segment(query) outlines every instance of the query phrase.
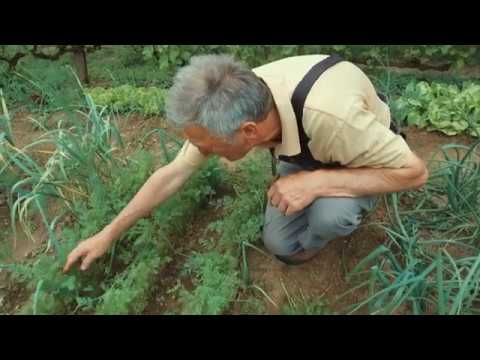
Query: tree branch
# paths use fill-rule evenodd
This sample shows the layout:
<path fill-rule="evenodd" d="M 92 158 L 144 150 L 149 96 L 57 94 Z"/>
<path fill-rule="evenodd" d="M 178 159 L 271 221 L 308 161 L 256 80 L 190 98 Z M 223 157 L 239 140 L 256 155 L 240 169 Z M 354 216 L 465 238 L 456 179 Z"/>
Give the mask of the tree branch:
<path fill-rule="evenodd" d="M 17 52 L 13 57 L 9 58 L 5 56 L 0 55 L 0 60 L 4 61 L 8 63 L 9 69 L 11 71 L 13 71 L 21 58 L 25 57 L 28 54 L 21 52 Z"/>
<path fill-rule="evenodd" d="M 68 45 L 58 45 L 56 48 L 56 52 L 53 54 L 46 54 L 41 51 L 38 45 L 34 45 L 32 50 L 31 53 L 34 57 L 42 59 L 53 60 L 58 60 L 61 56 L 70 51 L 71 51 L 68 47 Z"/>

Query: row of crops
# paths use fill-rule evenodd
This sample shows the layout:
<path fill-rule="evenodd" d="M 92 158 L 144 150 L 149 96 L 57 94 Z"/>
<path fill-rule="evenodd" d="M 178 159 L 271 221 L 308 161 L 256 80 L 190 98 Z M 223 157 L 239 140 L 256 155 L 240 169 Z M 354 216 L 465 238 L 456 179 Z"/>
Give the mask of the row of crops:
<path fill-rule="evenodd" d="M 349 276 L 363 278 L 359 287 L 366 286 L 369 290 L 369 297 L 360 303 L 352 305 L 349 311 L 354 312 L 364 305 L 368 305 L 370 313 L 394 313 L 401 310 L 407 313 L 420 314 L 469 314 L 478 312 L 480 281 L 480 222 L 479 199 L 480 172 L 478 148 L 480 141 L 470 146 L 465 146 L 452 144 L 441 147 L 439 154 L 430 164 L 433 169 L 428 183 L 421 191 L 412 193 L 394 194 L 388 196 L 389 224 L 380 224 L 388 236 L 388 241 L 377 248 L 356 267 Z"/>
<path fill-rule="evenodd" d="M 33 126 L 42 130 L 42 136 L 21 148 L 11 129 L 13 117 L 1 93 L 2 114 L 0 118 L 0 190 L 6 194 L 12 225 L 19 224 L 29 236 L 36 228 L 32 218 L 39 218 L 43 227 L 48 230 L 48 241 L 35 258 L 18 263 L 0 262 L 0 268 L 8 273 L 11 280 L 25 288 L 28 298 L 17 312 L 25 314 L 142 314 L 155 293 L 158 276 L 177 256 L 176 249 L 194 220 L 191 214 L 203 215 L 212 202 L 221 204 L 223 216 L 209 225 L 208 232 L 198 234 L 200 247 L 185 257 L 179 277 L 191 278 L 191 286 L 178 285 L 172 291 L 178 294 L 179 306 L 170 313 L 193 314 L 227 314 L 238 300 L 239 293 L 248 294 L 249 290 L 268 299 L 268 295 L 250 279 L 246 252 L 256 251 L 263 222 L 265 191 L 270 180 L 270 159 L 267 153 L 259 153 L 242 163 L 234 173 L 228 170 L 216 159 L 211 159 L 186 185 L 181 191 L 160 207 L 148 218 L 141 220 L 120 238 L 107 256 L 93 264 L 88 272 L 74 270 L 67 275 L 61 271 L 68 253 L 80 241 L 94 234 L 110 222 L 124 207 L 158 165 L 151 154 L 143 149 L 124 157 L 124 141 L 117 125 L 117 115 L 134 113 L 159 117 L 163 116 L 165 89 L 127 85 L 112 87 L 75 88 L 75 102 L 57 101 L 58 90 L 31 79 L 41 98 L 31 116 Z M 439 155 L 430 162 L 431 176 L 427 185 L 420 191 L 385 196 L 389 220 L 378 225 L 386 232 L 388 240 L 369 255 L 348 275 L 353 290 L 368 288 L 368 297 L 344 310 L 352 315 L 366 306 L 370 314 L 399 313 L 428 314 L 468 314 L 477 312 L 480 283 L 480 234 L 479 191 L 480 171 L 477 142 L 469 146 L 453 144 L 439 148 Z M 404 126 L 415 126 L 448 134 L 465 134 L 478 137 L 480 95 L 479 86 L 475 82 L 455 83 L 411 81 L 392 100 L 392 111 Z M 144 136 L 158 137 L 163 165 L 171 161 L 182 142 L 167 132 L 159 129 Z M 34 154 L 46 143 L 53 148 L 47 161 L 40 161 Z M 62 116 L 53 125 L 47 121 L 50 113 L 62 111 Z M 221 188 L 230 183 L 232 196 L 222 195 Z"/>
<path fill-rule="evenodd" d="M 8 192 L 12 223 L 20 222 L 26 233 L 31 234 L 33 225 L 31 219 L 36 214 L 40 214 L 44 225 L 49 231 L 49 239 L 44 252 L 31 261 L 15 264 L 2 264 L 9 271 L 13 280 L 24 284 L 31 292 L 30 300 L 21 308 L 20 313 L 43 314 L 47 313 L 112 314 L 142 313 L 155 286 L 155 275 L 172 260 L 175 243 L 184 236 L 194 213 L 202 214 L 206 205 L 215 195 L 220 185 L 231 184 L 237 196 L 224 198 L 224 217 L 210 225 L 211 230 L 219 233 L 217 241 L 203 240 L 203 251 L 192 254 L 186 262 L 184 271 L 194 279 L 195 288 L 191 290 L 180 289 L 181 313 L 220 313 L 228 309 L 240 286 L 248 286 L 246 275 L 239 276 L 243 264 L 239 261 L 245 254 L 245 247 L 257 240 L 263 220 L 264 192 L 269 173 L 264 167 L 268 163 L 261 159 L 247 161 L 237 174 L 230 174 L 219 164 L 218 159 L 212 159 L 189 181 L 184 189 L 165 203 L 147 219 L 141 220 L 118 240 L 108 256 L 92 266 L 88 272 L 74 270 L 67 275 L 61 271 L 68 253 L 80 241 L 94 234 L 110 222 L 129 201 L 154 170 L 153 155 L 142 150 L 125 159 L 117 153 L 122 147 L 122 138 L 117 128 L 114 116 L 103 107 L 96 107 L 90 95 L 85 95 L 85 110 L 65 118 L 65 124 L 59 123 L 58 129 L 46 131 L 38 140 L 21 149 L 17 148 L 10 132 L 1 142 L 2 179 L 9 177 Z M 43 143 L 52 143 L 56 149 L 44 165 L 31 156 L 31 150 Z M 160 140 L 171 139 L 170 144 L 178 149 L 181 142 L 159 131 L 150 135 L 159 135 Z M 176 155 L 164 147 L 164 165 Z M 63 206 L 54 213 L 50 212 L 53 200 Z M 6 114 L 2 119 L 7 125 L 10 120 Z M 244 181 L 245 174 L 254 181 Z"/>
<path fill-rule="evenodd" d="M 439 131 L 447 135 L 456 135 L 464 133 L 477 137 L 480 132 L 480 84 L 472 82 L 464 82 L 460 85 L 442 83 L 438 82 L 428 83 L 424 81 L 410 82 L 405 88 L 401 96 L 392 99 L 391 104 L 395 118 L 403 125 L 408 126 L 413 125 L 431 131 Z M 129 85 L 125 85 L 114 88 L 92 88 L 89 93 L 97 104 L 108 107 L 116 111 L 124 113 L 133 112 L 139 112 L 148 116 L 163 116 L 166 90 L 153 87 L 136 87 Z"/>

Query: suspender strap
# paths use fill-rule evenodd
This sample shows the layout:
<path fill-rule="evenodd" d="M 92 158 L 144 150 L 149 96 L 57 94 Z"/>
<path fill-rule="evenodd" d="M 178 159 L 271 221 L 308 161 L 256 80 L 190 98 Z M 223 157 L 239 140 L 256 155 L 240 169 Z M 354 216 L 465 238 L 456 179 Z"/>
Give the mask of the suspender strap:
<path fill-rule="evenodd" d="M 279 160 L 298 164 L 303 167 L 313 169 L 324 167 L 338 168 L 342 165 L 336 162 L 326 164 L 314 159 L 308 147 L 309 139 L 305 132 L 303 125 L 303 112 L 306 99 L 311 89 L 319 78 L 324 72 L 338 63 L 343 61 L 343 58 L 336 54 L 334 54 L 313 66 L 297 86 L 294 91 L 291 99 L 291 103 L 295 114 L 299 133 L 299 137 L 301 150 L 300 154 L 293 156 L 279 156 Z M 393 118 L 390 129 L 396 133 L 399 133 L 396 127 Z M 382 94 L 378 94 L 383 101 L 387 100 Z M 270 149 L 272 156 L 272 160 L 274 160 L 274 153 L 273 149 Z M 274 170 L 274 161 L 272 163 L 272 170 Z M 402 132 L 401 134 L 405 139 L 405 136 Z"/>
<path fill-rule="evenodd" d="M 320 76 L 327 70 L 343 60 L 339 55 L 334 54 L 312 67 L 297 86 L 292 96 L 291 101 L 298 125 L 300 142 L 302 150 L 302 152 L 307 145 L 309 140 L 305 133 L 303 126 L 303 112 L 306 99 L 311 89 Z"/>

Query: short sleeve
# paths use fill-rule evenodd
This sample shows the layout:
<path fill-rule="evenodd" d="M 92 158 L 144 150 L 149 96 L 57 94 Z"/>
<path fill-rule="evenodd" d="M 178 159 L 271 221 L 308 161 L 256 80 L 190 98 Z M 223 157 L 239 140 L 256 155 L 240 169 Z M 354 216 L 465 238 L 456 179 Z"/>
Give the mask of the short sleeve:
<path fill-rule="evenodd" d="M 375 114 L 367 109 L 360 103 L 352 106 L 347 120 L 339 124 L 339 128 L 334 137 L 329 150 L 331 154 L 331 158 L 345 166 L 355 168 L 362 167 L 385 168 L 401 168 L 405 166 L 407 161 L 407 155 L 411 153 L 410 149 L 402 136 L 394 133 L 387 127 L 377 119 Z"/>
<path fill-rule="evenodd" d="M 186 140 L 184 144 L 176 156 L 175 161 L 183 164 L 188 167 L 197 168 L 201 166 L 207 158 L 207 157 L 200 152 L 197 147 L 193 145 L 190 141 Z"/>

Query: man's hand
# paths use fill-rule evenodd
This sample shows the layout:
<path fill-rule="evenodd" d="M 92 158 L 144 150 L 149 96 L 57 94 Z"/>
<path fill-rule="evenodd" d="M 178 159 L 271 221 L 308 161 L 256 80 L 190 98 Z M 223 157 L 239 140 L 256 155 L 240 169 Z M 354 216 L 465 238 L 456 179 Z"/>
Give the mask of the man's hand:
<path fill-rule="evenodd" d="M 290 215 L 307 207 L 316 199 L 322 197 L 347 197 L 352 198 L 419 189 L 428 181 L 429 173 L 425 163 L 413 153 L 408 153 L 406 159 L 406 165 L 402 168 L 361 168 L 321 169 L 313 171 L 303 171 L 280 178 L 271 187 L 267 194 L 270 203 L 286 215 Z"/>
<path fill-rule="evenodd" d="M 269 201 L 272 206 L 276 207 L 287 216 L 293 214 L 302 210 L 311 204 L 316 199 L 315 186 L 311 179 L 311 172 L 305 171 L 300 172 L 282 177 L 273 183 L 267 194 Z"/>
<path fill-rule="evenodd" d="M 67 258 L 67 260 L 63 270 L 66 274 L 70 270 L 73 265 L 81 258 L 83 258 L 80 267 L 82 271 L 87 270 L 92 263 L 94 261 L 106 253 L 109 249 L 113 241 L 112 237 L 109 234 L 105 228 L 104 230 L 92 237 L 86 240 L 81 242 L 75 249 L 71 251 Z"/>
<path fill-rule="evenodd" d="M 310 205 L 316 198 L 325 197 L 349 197 L 353 198 L 419 189 L 428 181 L 429 173 L 425 163 L 412 152 L 406 155 L 406 162 L 403 168 L 361 168 L 321 169 L 313 171 L 302 171 L 279 179 L 273 184 L 268 192 L 268 197 L 271 204 L 287 215 L 300 211 Z"/>

